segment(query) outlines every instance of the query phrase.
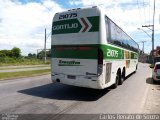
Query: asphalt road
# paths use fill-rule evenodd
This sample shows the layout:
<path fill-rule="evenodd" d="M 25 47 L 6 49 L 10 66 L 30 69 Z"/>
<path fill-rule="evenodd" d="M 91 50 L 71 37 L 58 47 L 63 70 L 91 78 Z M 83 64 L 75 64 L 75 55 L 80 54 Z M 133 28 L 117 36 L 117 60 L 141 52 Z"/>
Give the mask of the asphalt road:
<path fill-rule="evenodd" d="M 54 114 L 55 113 L 64 113 L 86 114 L 93 113 L 97 114 L 102 113 L 121 113 L 119 114 L 128 113 L 143 113 L 145 106 L 148 89 L 147 79 L 151 76 L 151 70 L 148 66 L 148 64 L 144 64 L 140 63 L 137 72 L 129 77 L 127 79 L 122 85 L 118 86 L 118 88 L 114 89 L 95 90 L 93 89 L 83 88 L 66 85 L 55 83 L 51 83 L 51 79 L 50 75 L 46 75 L 34 77 L 24 78 L 12 80 L 2 81 L 0 83 L 0 113 L 23 113 L 27 114 L 30 113 L 35 114 L 50 113 Z"/>

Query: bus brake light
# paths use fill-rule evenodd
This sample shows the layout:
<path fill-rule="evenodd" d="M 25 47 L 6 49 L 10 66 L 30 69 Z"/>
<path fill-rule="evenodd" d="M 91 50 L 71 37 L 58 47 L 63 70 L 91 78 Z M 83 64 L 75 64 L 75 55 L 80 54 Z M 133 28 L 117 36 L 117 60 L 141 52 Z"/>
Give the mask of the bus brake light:
<path fill-rule="evenodd" d="M 98 49 L 98 65 L 103 64 L 103 54 L 102 50 Z"/>

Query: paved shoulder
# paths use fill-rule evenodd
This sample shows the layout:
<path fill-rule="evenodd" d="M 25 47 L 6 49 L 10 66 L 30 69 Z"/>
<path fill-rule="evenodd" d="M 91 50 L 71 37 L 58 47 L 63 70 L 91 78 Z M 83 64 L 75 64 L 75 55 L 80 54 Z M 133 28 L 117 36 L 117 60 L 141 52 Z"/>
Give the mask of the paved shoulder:
<path fill-rule="evenodd" d="M 158 83 L 153 83 L 153 81 L 151 77 L 147 79 L 146 82 L 148 84 L 149 88 L 145 104 L 143 112 L 145 113 L 152 114 L 160 114 L 160 81 L 159 83 L 157 82 Z"/>

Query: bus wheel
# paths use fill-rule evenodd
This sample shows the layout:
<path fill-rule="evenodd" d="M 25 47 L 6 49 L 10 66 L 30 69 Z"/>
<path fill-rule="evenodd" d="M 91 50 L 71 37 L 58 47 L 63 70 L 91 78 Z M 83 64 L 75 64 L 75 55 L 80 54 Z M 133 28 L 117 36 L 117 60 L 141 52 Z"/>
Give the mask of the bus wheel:
<path fill-rule="evenodd" d="M 122 85 L 125 79 L 125 71 L 123 69 L 122 75 L 119 80 L 119 85 Z"/>
<path fill-rule="evenodd" d="M 138 68 L 138 63 L 136 66 L 136 71 Z"/>
<path fill-rule="evenodd" d="M 113 89 L 117 88 L 117 87 L 119 83 L 120 76 L 117 72 L 116 78 L 114 79 L 116 79 L 114 84 L 112 86 Z"/>
<path fill-rule="evenodd" d="M 136 73 L 138 66 L 137 64 L 136 67 L 136 68 L 134 72 L 132 73 Z"/>

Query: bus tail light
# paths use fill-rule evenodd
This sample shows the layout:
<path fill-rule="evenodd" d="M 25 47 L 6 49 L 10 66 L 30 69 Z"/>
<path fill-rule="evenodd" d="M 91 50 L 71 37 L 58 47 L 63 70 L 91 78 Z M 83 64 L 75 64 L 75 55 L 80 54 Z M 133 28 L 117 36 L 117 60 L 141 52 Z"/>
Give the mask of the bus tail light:
<path fill-rule="evenodd" d="M 98 76 L 102 74 L 103 68 L 103 53 L 101 49 L 98 49 Z"/>
<path fill-rule="evenodd" d="M 102 65 L 101 64 L 103 65 L 103 54 L 102 50 L 98 49 L 98 65 Z"/>

